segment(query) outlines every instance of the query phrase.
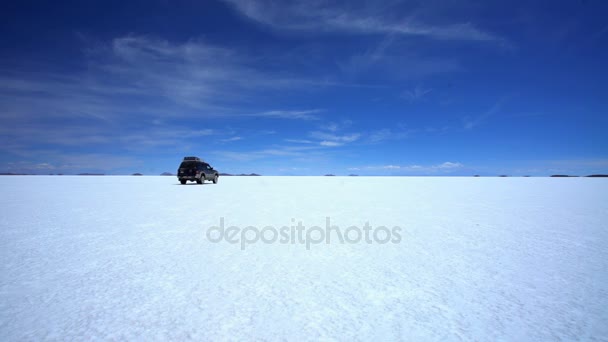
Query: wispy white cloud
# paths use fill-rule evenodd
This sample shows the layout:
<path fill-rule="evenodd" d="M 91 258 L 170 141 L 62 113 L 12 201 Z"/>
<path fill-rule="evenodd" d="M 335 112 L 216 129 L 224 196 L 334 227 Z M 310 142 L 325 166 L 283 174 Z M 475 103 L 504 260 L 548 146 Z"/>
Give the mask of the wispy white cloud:
<path fill-rule="evenodd" d="M 323 131 L 313 131 L 308 135 L 312 138 L 322 140 L 320 143 L 323 146 L 339 146 L 344 144 L 353 142 L 357 140 L 361 137 L 361 134 L 359 133 L 337 134 Z"/>
<path fill-rule="evenodd" d="M 398 165 L 385 165 L 380 168 L 392 170 L 393 169 L 401 169 L 402 167 Z"/>
<path fill-rule="evenodd" d="M 444 162 L 444 163 L 434 166 L 435 168 L 442 169 L 452 169 L 459 168 L 463 167 L 463 164 L 456 162 Z"/>
<path fill-rule="evenodd" d="M 338 32 L 362 34 L 392 34 L 414 36 L 423 36 L 436 39 L 455 40 L 496 41 L 501 39 L 491 33 L 480 29 L 469 22 L 438 24 L 425 23 L 415 16 L 415 11 L 410 11 L 409 15 L 398 17 L 393 16 L 395 7 L 400 5 L 399 0 L 390 4 L 382 3 L 352 1 L 348 2 L 300 1 L 286 1 L 276 2 L 269 0 L 225 0 L 243 15 L 252 20 L 268 26 L 283 30 L 326 32 Z"/>
<path fill-rule="evenodd" d="M 362 51 L 352 55 L 344 61 L 338 62 L 338 66 L 342 73 L 347 77 L 355 79 L 359 77 L 364 76 L 375 78 L 379 76 L 386 80 L 397 79 L 417 79 L 433 75 L 447 73 L 458 72 L 464 69 L 459 61 L 451 57 L 443 55 L 439 56 L 424 55 L 406 45 L 396 44 L 396 39 L 394 34 L 390 34 L 383 38 L 374 46 L 369 47 Z"/>
<path fill-rule="evenodd" d="M 253 114 L 250 115 L 253 116 L 273 118 L 287 119 L 308 120 L 318 120 L 319 118 L 318 114 L 324 110 L 318 109 L 312 109 L 310 110 L 275 110 L 269 111 Z"/>
<path fill-rule="evenodd" d="M 378 143 L 387 141 L 392 140 L 399 140 L 407 138 L 411 136 L 414 132 L 416 131 L 412 129 L 408 129 L 404 127 L 400 127 L 402 128 L 394 129 L 387 128 L 371 131 L 368 137 L 369 142 L 374 143 Z"/>
<path fill-rule="evenodd" d="M 352 126 L 353 123 L 352 120 L 344 119 L 343 120 L 337 121 L 327 122 L 320 125 L 319 127 L 321 130 L 325 130 L 331 132 L 335 132 L 347 129 Z"/>
<path fill-rule="evenodd" d="M 264 70 L 263 64 L 253 62 L 247 53 L 211 45 L 199 40 L 175 42 L 153 37 L 129 35 L 85 47 L 87 69 L 65 75 L 44 71 L 4 71 L 0 77 L 0 132 L 5 140 L 4 147 L 9 148 L 15 153 L 29 145 L 51 144 L 56 145 L 81 145 L 124 144 L 125 148 L 138 148 L 176 145 L 176 141 L 212 134 L 231 137 L 227 132 L 175 127 L 175 122 L 195 119 L 200 120 L 230 117 L 236 118 L 249 116 L 243 108 L 258 96 L 265 96 L 268 90 L 278 91 L 286 87 L 310 87 L 314 80 L 298 74 L 292 78 Z M 255 116 L 299 120 L 318 120 L 321 109 L 259 111 Z M 139 122 L 136 130 L 128 128 L 135 121 Z M 63 124 L 55 124 L 59 119 Z"/>
<path fill-rule="evenodd" d="M 421 165 L 417 164 L 403 165 L 390 164 L 384 165 L 377 165 L 353 167 L 348 168 L 348 170 L 363 170 L 375 172 L 387 171 L 406 174 L 416 173 L 417 174 L 437 174 L 453 172 L 464 167 L 463 163 L 455 162 L 448 162 L 450 161 L 439 164 L 431 165 Z"/>
<path fill-rule="evenodd" d="M 473 117 L 469 116 L 463 118 L 463 125 L 464 129 L 470 130 L 480 125 L 488 119 L 493 116 L 500 112 L 506 100 L 505 96 L 496 102 L 486 111 L 479 115 Z"/>
<path fill-rule="evenodd" d="M 319 143 L 322 146 L 331 147 L 335 147 L 344 145 L 344 142 L 334 141 L 333 141 L 324 140 Z"/>
<path fill-rule="evenodd" d="M 424 97 L 431 92 L 432 92 L 432 89 L 426 89 L 419 85 L 412 90 L 407 90 L 402 93 L 402 97 L 411 103 L 416 102 L 423 100 Z"/>
<path fill-rule="evenodd" d="M 243 138 L 239 136 L 235 136 L 233 137 L 222 139 L 219 140 L 222 142 L 232 142 L 242 140 Z"/>
<path fill-rule="evenodd" d="M 361 138 L 362 134 L 355 132 L 344 132 L 352 126 L 353 122 L 348 119 L 342 119 L 344 120 L 323 123 L 318 127 L 321 129 L 309 132 L 309 137 L 316 140 L 320 146 L 329 147 L 335 147 L 340 146 L 357 141 Z"/>
<path fill-rule="evenodd" d="M 159 127 L 155 125 L 135 130 L 129 130 L 113 124 L 82 124 L 66 123 L 65 125 L 49 127 L 43 123 L 34 123 L 27 125 L 0 126 L 0 134 L 6 143 L 1 146 L 0 150 L 13 155 L 26 156 L 32 157 L 32 153 L 27 153 L 28 150 L 37 149 L 41 146 L 50 146 L 58 148 L 74 147 L 85 148 L 112 148 L 116 151 L 128 151 L 152 149 L 161 150 L 180 148 L 198 139 L 213 136 L 221 137 L 227 134 L 224 130 L 212 129 L 195 129 L 170 125 Z M 31 142 L 35 142 L 34 147 Z"/>
<path fill-rule="evenodd" d="M 234 103 L 245 99 L 266 89 L 281 89 L 287 87 L 309 86 L 312 80 L 300 75 L 292 78 L 270 72 L 264 69 L 262 65 L 254 63 L 247 52 L 212 45 L 200 40 L 189 40 L 185 42 L 175 43 L 161 39 L 143 36 L 127 36 L 114 39 L 110 49 L 99 49 L 89 54 L 92 59 L 99 62 L 100 69 L 117 78 L 129 80 L 134 88 L 144 90 L 148 93 L 166 98 L 177 104 L 198 109 L 216 109 L 210 113 L 226 114 L 226 107 L 232 107 Z M 221 99 L 230 98 L 229 102 Z M 279 115 L 283 111 L 276 111 Z"/>
<path fill-rule="evenodd" d="M 55 151 L 48 151 L 40 155 L 36 155 L 34 160 L 30 160 L 9 162 L 1 166 L 3 172 L 38 174 L 57 173 L 72 174 L 85 172 L 106 173 L 120 173 L 141 171 L 144 162 L 138 158 L 99 153 L 81 153 L 71 154 Z"/>
<path fill-rule="evenodd" d="M 408 128 L 402 124 L 397 124 L 395 128 L 388 128 L 369 131 L 354 132 L 350 129 L 353 124 L 352 120 L 344 120 L 340 121 L 325 123 L 319 126 L 318 130 L 311 131 L 307 134 L 309 139 L 285 139 L 284 141 L 288 142 L 310 144 L 318 144 L 327 147 L 335 147 L 342 146 L 359 141 L 364 144 L 375 144 L 393 140 L 400 140 L 410 137 L 416 130 Z"/>
<path fill-rule="evenodd" d="M 339 128 L 338 124 L 331 122 L 333 123 L 329 123 L 321 127 L 323 129 L 325 129 L 329 131 L 334 132 L 338 130 Z"/>
<path fill-rule="evenodd" d="M 318 147 L 312 146 L 271 146 L 271 147 L 253 150 L 243 151 L 219 150 L 212 151 L 211 153 L 217 156 L 217 159 L 233 161 L 251 161 L 263 159 L 268 159 L 276 157 L 284 158 L 295 157 L 303 157 L 318 149 Z"/>
<path fill-rule="evenodd" d="M 285 142 L 288 142 L 302 144 L 310 144 L 314 143 L 313 141 L 304 139 L 284 139 Z"/>
<path fill-rule="evenodd" d="M 268 95 L 270 89 L 274 92 L 286 89 L 309 89 L 313 86 L 344 86 L 326 76 L 317 79 L 313 76 L 294 73 L 269 71 L 265 66 L 247 52 L 218 46 L 194 39 L 181 42 L 172 42 L 164 39 L 147 36 L 128 35 L 115 38 L 108 42 L 90 42 L 90 46 L 85 46 L 85 62 L 89 68 L 66 75 L 43 71 L 22 72 L 9 70 L 3 71 L 0 77 L 0 109 L 3 113 L 0 124 L 14 126 L 23 118 L 36 121 L 41 118 L 84 119 L 112 122 L 118 122 L 137 117 L 140 121 L 153 123 L 172 118 L 204 117 L 208 118 L 248 116 L 242 108 Z M 317 109 L 281 110 L 260 111 L 257 116 L 291 119 L 315 120 L 323 110 Z"/>

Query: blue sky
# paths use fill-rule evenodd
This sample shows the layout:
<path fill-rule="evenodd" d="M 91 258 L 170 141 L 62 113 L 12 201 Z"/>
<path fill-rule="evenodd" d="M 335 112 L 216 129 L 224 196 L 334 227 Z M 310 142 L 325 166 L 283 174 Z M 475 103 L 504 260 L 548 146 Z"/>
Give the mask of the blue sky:
<path fill-rule="evenodd" d="M 183 155 L 198 155 L 223 172 L 286 175 L 358 174 L 363 175 L 531 175 L 608 173 L 608 62 L 608 2 L 595 0 L 577 1 L 298 1 L 231 0 L 225 1 L 17 1 L 0 5 L 0 139 L 0 172 L 51 173 L 100 172 L 110 174 L 174 172 Z"/>

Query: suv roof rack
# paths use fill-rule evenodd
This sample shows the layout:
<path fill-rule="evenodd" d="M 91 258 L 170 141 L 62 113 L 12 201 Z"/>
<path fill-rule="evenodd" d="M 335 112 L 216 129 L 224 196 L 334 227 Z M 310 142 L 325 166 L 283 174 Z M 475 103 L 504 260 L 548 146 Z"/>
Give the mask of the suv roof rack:
<path fill-rule="evenodd" d="M 201 159 L 197 157 L 193 156 L 188 156 L 183 158 L 184 161 L 201 161 Z"/>

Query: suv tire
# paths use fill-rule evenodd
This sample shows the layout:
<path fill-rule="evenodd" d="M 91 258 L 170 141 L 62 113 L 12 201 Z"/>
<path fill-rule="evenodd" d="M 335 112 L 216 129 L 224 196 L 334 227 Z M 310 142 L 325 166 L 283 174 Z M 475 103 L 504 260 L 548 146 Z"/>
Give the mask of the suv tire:
<path fill-rule="evenodd" d="M 218 175 L 216 174 L 213 179 L 213 183 L 216 184 L 217 184 L 218 180 Z"/>
<path fill-rule="evenodd" d="M 187 181 L 186 180 L 182 180 L 179 182 L 183 185 L 185 185 Z"/>
<path fill-rule="evenodd" d="M 200 177 L 197 181 L 196 179 L 197 184 L 203 184 L 205 179 L 205 175 L 203 174 L 202 173 Z"/>

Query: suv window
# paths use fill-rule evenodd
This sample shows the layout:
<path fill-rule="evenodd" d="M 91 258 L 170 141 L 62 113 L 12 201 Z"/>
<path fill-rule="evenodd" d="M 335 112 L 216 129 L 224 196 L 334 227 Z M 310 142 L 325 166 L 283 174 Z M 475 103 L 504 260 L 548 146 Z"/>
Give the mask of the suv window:
<path fill-rule="evenodd" d="M 180 164 L 179 168 L 192 168 L 196 167 L 197 163 L 194 161 L 185 161 Z"/>

